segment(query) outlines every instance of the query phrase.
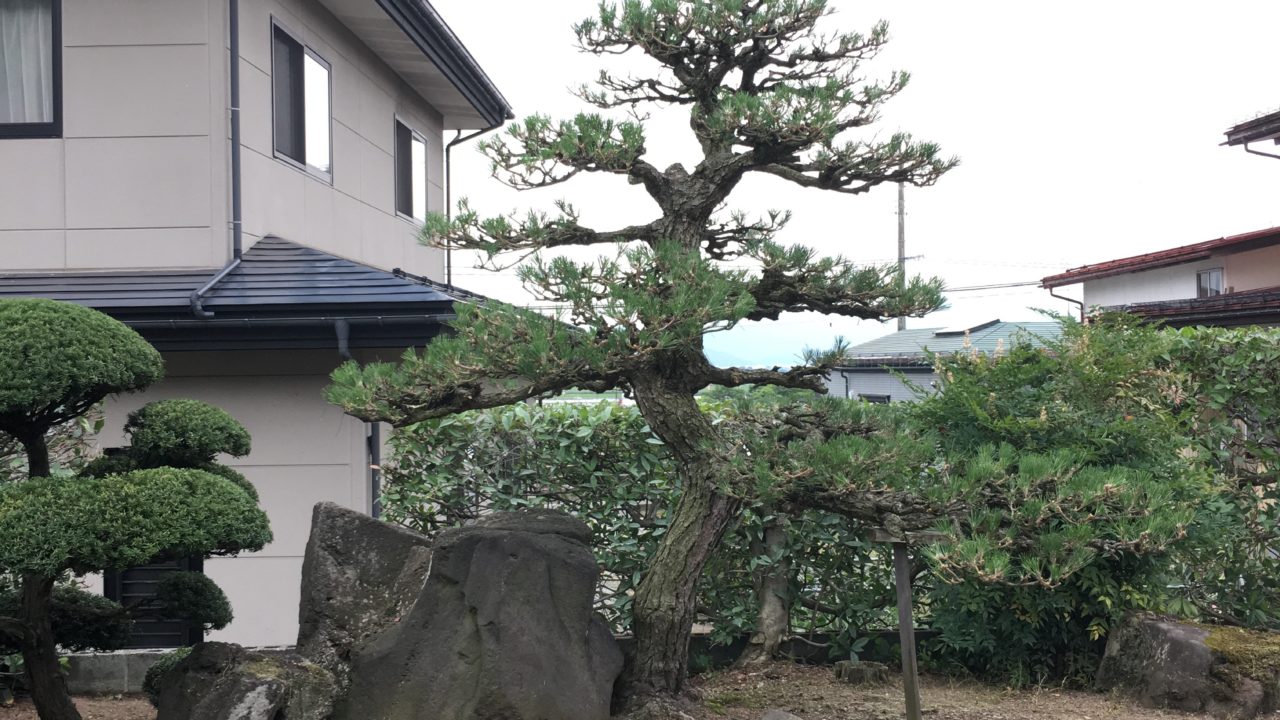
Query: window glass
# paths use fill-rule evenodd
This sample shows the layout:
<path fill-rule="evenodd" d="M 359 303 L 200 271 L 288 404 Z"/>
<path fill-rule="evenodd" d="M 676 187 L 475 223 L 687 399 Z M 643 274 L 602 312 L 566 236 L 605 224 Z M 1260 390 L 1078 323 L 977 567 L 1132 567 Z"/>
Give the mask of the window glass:
<path fill-rule="evenodd" d="M 274 144 L 276 153 L 327 174 L 331 172 L 330 117 L 331 113 L 330 70 L 324 61 L 279 27 L 275 27 L 273 33 L 273 74 Z"/>
<path fill-rule="evenodd" d="M 330 156 L 330 96 L 329 69 L 316 60 L 312 55 L 306 54 L 304 61 L 305 100 L 304 98 L 306 163 L 328 173 L 331 167 Z"/>
<path fill-rule="evenodd" d="M 1197 272 L 1197 298 L 1205 298 L 1221 295 L 1223 290 L 1223 277 L 1221 268 L 1205 270 Z"/>
<path fill-rule="evenodd" d="M 0 125 L 46 123 L 55 123 L 55 15 L 54 0 L 1 0 L 0 5 Z"/>
<path fill-rule="evenodd" d="M 397 119 L 395 127 L 396 201 L 396 209 L 399 214 L 414 218 L 420 222 L 425 221 L 427 210 L 427 149 L 425 139 Z"/>

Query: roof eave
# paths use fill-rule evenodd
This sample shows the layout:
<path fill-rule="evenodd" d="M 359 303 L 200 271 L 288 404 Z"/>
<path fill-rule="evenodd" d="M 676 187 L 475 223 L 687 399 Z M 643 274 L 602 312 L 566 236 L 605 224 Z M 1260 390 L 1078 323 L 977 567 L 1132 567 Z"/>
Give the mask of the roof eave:
<path fill-rule="evenodd" d="M 431 5 L 425 0 L 375 0 L 379 5 L 471 104 L 480 116 L 488 123 L 487 127 L 496 127 L 515 117 L 510 105 L 458 38 Z"/>

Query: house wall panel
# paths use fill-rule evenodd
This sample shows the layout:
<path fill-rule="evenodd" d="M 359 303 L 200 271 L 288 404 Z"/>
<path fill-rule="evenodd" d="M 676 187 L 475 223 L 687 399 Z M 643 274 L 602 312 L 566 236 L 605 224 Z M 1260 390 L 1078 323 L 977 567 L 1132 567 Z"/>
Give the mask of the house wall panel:
<path fill-rule="evenodd" d="M 208 139 L 200 137 L 151 137 L 147 138 L 102 138 L 66 140 L 66 228 L 137 228 L 210 227 L 211 171 Z M 135 267 L 154 266 L 143 253 L 135 255 Z"/>
<path fill-rule="evenodd" d="M 206 228 L 126 229 L 66 230 L 66 243 L 67 267 L 109 270 L 137 267 L 137 259 L 141 254 L 157 266 L 203 268 L 213 267 L 220 262 L 223 245 L 220 237 L 216 238 Z"/>
<path fill-rule="evenodd" d="M 212 3 L 207 0 L 68 0 L 64 5 L 64 46 L 148 45 L 201 44 L 206 42 L 209 17 L 218 18 L 209 11 L 225 6 L 225 2 Z"/>
<path fill-rule="evenodd" d="M 934 387 L 938 380 L 937 375 L 931 372 L 923 373 L 904 373 L 905 378 L 885 370 L 872 370 L 842 371 L 836 370 L 828 374 L 826 380 L 829 396 L 856 399 L 861 395 L 888 395 L 891 402 L 919 400 L 920 394 L 907 383 L 912 383 L 926 389 Z"/>
<path fill-rule="evenodd" d="M 0 140 L 0 230 L 32 230 L 63 229 L 65 214 L 64 173 L 64 148 L 61 140 Z M 7 257 L 0 265 L 8 269 L 22 269 L 41 266 L 27 263 L 48 259 L 43 255 L 29 259 L 21 255 Z"/>
<path fill-rule="evenodd" d="M 16 265 L 22 269 L 33 270 L 60 270 L 66 266 L 65 230 L 0 230 L 0 269 L 11 269 Z"/>
<path fill-rule="evenodd" d="M 209 135 L 210 105 L 209 55 L 207 45 L 201 44 L 69 47 L 64 50 L 64 79 L 65 137 L 125 137 L 182 135 L 205 136 Z"/>

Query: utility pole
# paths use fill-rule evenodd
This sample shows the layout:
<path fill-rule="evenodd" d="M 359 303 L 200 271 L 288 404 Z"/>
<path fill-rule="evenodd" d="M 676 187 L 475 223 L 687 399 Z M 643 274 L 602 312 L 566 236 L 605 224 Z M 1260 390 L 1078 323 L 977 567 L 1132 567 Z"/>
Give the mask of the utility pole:
<path fill-rule="evenodd" d="M 904 182 L 898 182 L 898 248 L 899 290 L 905 290 L 906 277 L 905 273 L 906 267 L 905 224 L 905 213 Z M 897 317 L 897 331 L 906 330 L 906 317 Z"/>

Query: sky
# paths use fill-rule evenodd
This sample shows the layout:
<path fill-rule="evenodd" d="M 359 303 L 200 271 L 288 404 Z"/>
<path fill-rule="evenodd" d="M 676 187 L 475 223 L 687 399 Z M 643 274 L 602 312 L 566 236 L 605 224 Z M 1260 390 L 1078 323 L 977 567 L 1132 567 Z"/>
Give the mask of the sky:
<path fill-rule="evenodd" d="M 912 81 L 863 136 L 905 131 L 939 144 L 962 164 L 931 187 L 906 189 L 908 273 L 941 277 L 951 288 L 1033 281 L 1075 266 L 1280 225 L 1280 161 L 1221 146 L 1225 128 L 1280 106 L 1274 83 L 1274 29 L 1280 26 L 1280 3 L 1265 0 L 1202 2 L 1141 0 L 1040 3 L 988 0 L 832 0 L 827 30 L 865 30 L 880 18 L 889 22 L 892 41 L 864 71 L 872 78 L 907 69 Z M 518 117 L 540 112 L 558 119 L 591 110 L 568 90 L 593 79 L 602 65 L 598 57 L 577 51 L 570 25 L 594 13 L 595 0 L 431 0 L 510 102 Z M 777 239 L 864 262 L 889 262 L 897 257 L 896 187 L 887 185 L 857 196 L 800 188 L 775 177 L 748 177 L 730 199 L 730 207 L 751 211 L 790 209 L 795 218 Z M 453 151 L 454 197 L 466 197 L 486 215 L 529 207 L 549 209 L 563 197 L 581 210 L 584 224 L 604 230 L 653 219 L 657 208 L 642 190 L 619 179 L 585 175 L 552 188 L 518 193 L 491 179 L 487 161 L 470 146 Z M 716 364 L 790 365 L 806 347 L 828 348 L 837 335 L 859 343 L 893 331 L 895 324 L 806 314 L 738 326 L 707 338 L 708 353 Z M 1073 307 L 1036 287 L 948 293 L 948 309 L 908 322 L 908 327 L 967 327 L 997 318 L 1008 321 L 1040 319 L 1039 309 L 1070 313 Z M 650 163 L 695 165 L 698 153 L 681 109 L 657 110 L 647 126 Z M 519 305 L 531 302 L 510 273 L 497 275 L 471 267 L 475 259 L 457 256 L 454 283 Z M 635 52 L 609 61 L 609 68 L 645 74 L 657 65 Z M 574 255 L 585 260 L 601 254 L 597 247 Z"/>

